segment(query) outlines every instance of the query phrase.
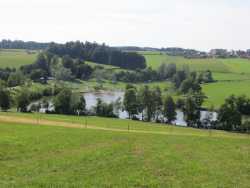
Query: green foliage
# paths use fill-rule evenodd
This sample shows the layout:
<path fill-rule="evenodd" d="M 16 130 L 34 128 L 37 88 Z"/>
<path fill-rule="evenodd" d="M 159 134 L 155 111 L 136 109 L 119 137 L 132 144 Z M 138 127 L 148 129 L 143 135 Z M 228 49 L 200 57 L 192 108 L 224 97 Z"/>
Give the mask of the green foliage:
<path fill-rule="evenodd" d="M 35 81 L 40 81 L 40 79 L 46 77 L 46 74 L 44 70 L 40 69 L 34 69 L 36 70 L 32 70 L 32 72 L 30 74 L 30 79 L 34 80 Z"/>
<path fill-rule="evenodd" d="M 55 112 L 61 114 L 70 114 L 71 112 L 71 105 L 72 91 L 70 89 L 64 88 L 63 90 L 59 92 L 59 94 L 55 97 L 54 102 Z"/>
<path fill-rule="evenodd" d="M 77 94 L 73 94 L 71 97 L 71 108 L 74 113 L 75 114 L 79 115 L 83 115 L 86 114 L 86 101 L 84 97 L 85 96 L 80 96 Z"/>
<path fill-rule="evenodd" d="M 52 69 L 52 74 L 56 80 L 58 80 L 69 81 L 73 79 L 73 77 L 72 73 L 70 69 L 66 68 L 60 63 L 59 63 L 55 65 L 54 66 Z"/>
<path fill-rule="evenodd" d="M 235 96 L 230 96 L 232 97 L 227 98 L 225 102 L 221 107 L 219 110 L 218 115 L 219 128 L 226 130 L 231 131 L 239 130 L 242 123 L 242 116 L 238 109 Z"/>
<path fill-rule="evenodd" d="M 30 102 L 30 94 L 28 89 L 27 88 L 23 88 L 17 93 L 16 97 L 17 111 L 20 112 L 27 112 L 28 109 L 27 108 Z"/>
<path fill-rule="evenodd" d="M 4 85 L 3 83 L 0 83 L 0 107 L 2 111 L 8 111 L 6 110 L 10 109 L 11 105 L 11 97 L 10 93 Z"/>
<path fill-rule="evenodd" d="M 99 98 L 97 99 L 97 103 L 95 107 L 95 113 L 97 116 L 104 117 L 116 117 L 116 115 L 114 113 L 114 105 L 112 103 L 108 104 L 104 102 Z"/>
<path fill-rule="evenodd" d="M 9 87 L 14 87 L 19 86 L 24 84 L 25 80 L 25 78 L 23 74 L 19 71 L 13 73 L 11 73 L 8 79 L 7 84 Z"/>
<path fill-rule="evenodd" d="M 175 75 L 177 71 L 176 64 L 168 64 L 162 63 L 158 69 L 158 73 L 160 78 L 163 79 L 167 79 L 171 78 Z"/>
<path fill-rule="evenodd" d="M 176 114 L 177 116 L 176 110 L 176 106 L 174 101 L 172 97 L 171 96 L 167 96 L 165 100 L 164 99 L 163 108 L 163 113 L 164 117 L 168 120 L 166 121 L 171 124 L 175 119 L 176 121 Z"/>
<path fill-rule="evenodd" d="M 138 114 L 138 109 L 137 96 L 137 92 L 135 88 L 131 86 L 128 85 L 125 92 L 124 96 L 124 100 L 123 102 L 125 110 L 128 112 L 129 116 L 130 119 L 136 117 L 134 116 Z"/>
<path fill-rule="evenodd" d="M 33 112 L 39 112 L 39 111 L 41 108 L 41 104 L 39 103 L 35 103 L 30 106 L 30 111 Z"/>
<path fill-rule="evenodd" d="M 96 43 L 89 43 L 91 42 L 82 43 L 78 41 L 74 42 L 68 42 L 65 44 L 58 44 L 52 43 L 49 47 L 47 51 L 55 55 L 62 57 L 66 55 L 72 57 L 70 58 L 86 59 L 86 60 L 95 62 L 100 64 L 111 65 L 127 69 L 135 70 L 136 69 L 142 69 L 146 68 L 145 58 L 141 55 L 134 52 L 125 52 L 118 50 L 109 47 L 104 44 L 100 45 Z"/>
<path fill-rule="evenodd" d="M 184 113 L 185 119 L 187 123 L 187 126 L 192 127 L 199 127 L 200 125 L 200 107 L 196 102 L 196 101 L 192 96 L 188 96 L 185 100 L 184 107 Z"/>

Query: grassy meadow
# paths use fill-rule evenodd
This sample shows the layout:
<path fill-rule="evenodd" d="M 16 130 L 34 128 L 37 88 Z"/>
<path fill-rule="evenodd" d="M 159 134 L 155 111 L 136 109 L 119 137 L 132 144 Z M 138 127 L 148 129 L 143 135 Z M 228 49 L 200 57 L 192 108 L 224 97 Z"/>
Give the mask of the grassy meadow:
<path fill-rule="evenodd" d="M 87 129 L 84 125 L 86 118 L 79 118 L 71 116 L 43 115 L 37 125 L 36 115 L 28 114 L 0 113 L 0 187 L 108 187 L 185 187 L 190 188 L 207 187 L 249 187 L 250 181 L 250 136 L 219 131 L 210 131 L 168 126 L 162 126 L 139 122 L 92 117 L 87 117 Z M 130 131 L 126 130 L 130 123 Z"/>
<path fill-rule="evenodd" d="M 14 68 L 18 68 L 23 65 L 31 64 L 35 61 L 37 54 L 38 53 L 29 54 L 24 50 L 5 50 L 1 49 L 0 52 L 0 68 L 7 68 L 5 67 Z"/>
<path fill-rule="evenodd" d="M 151 68 L 156 69 L 163 63 L 169 64 L 173 63 L 177 65 L 177 68 L 181 68 L 184 66 L 188 66 L 190 70 L 196 71 L 200 71 L 211 70 L 216 81 L 215 83 L 203 85 L 203 90 L 208 97 L 207 101 L 205 102 L 205 106 L 208 107 L 213 106 L 217 108 L 222 104 L 227 97 L 233 94 L 236 95 L 242 95 L 244 94 L 250 97 L 250 60 L 237 58 L 217 59 L 219 58 L 199 59 L 189 59 L 182 57 L 170 56 L 156 52 L 155 53 L 151 52 L 150 53 L 146 52 L 140 52 L 145 56 L 148 66 L 153 67 Z"/>
<path fill-rule="evenodd" d="M 178 68 L 182 68 L 184 66 L 189 66 L 190 70 L 197 71 L 204 71 L 209 69 L 213 72 L 227 73 L 248 74 L 250 74 L 250 60 L 238 58 L 228 58 L 224 59 L 218 58 L 196 59 L 190 59 L 182 57 L 176 56 L 170 56 L 156 52 L 157 53 L 153 53 L 141 52 L 144 56 L 146 59 L 147 65 L 155 69 L 156 69 L 163 63 L 169 64 L 172 63 L 176 64 Z"/>

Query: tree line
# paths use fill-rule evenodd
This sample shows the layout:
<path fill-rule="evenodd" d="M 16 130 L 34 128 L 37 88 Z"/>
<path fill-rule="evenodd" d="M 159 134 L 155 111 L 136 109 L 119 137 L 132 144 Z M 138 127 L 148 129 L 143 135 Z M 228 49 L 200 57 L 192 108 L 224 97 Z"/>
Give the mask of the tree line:
<path fill-rule="evenodd" d="M 175 88 L 182 93 L 186 94 L 187 93 L 191 90 L 196 91 L 202 90 L 200 84 L 205 83 L 209 83 L 214 82 L 213 75 L 212 77 L 212 72 L 209 70 L 201 72 L 198 72 L 190 71 L 188 67 L 183 67 L 182 69 L 178 70 L 177 69 L 176 64 L 164 64 L 164 63 L 157 69 L 159 70 L 154 70 L 150 67 L 143 70 L 129 71 L 122 71 L 114 74 L 116 80 L 118 81 L 130 83 L 150 82 L 157 81 L 168 81 L 172 82 Z"/>
<path fill-rule="evenodd" d="M 135 52 L 126 52 L 107 46 L 104 44 L 100 45 L 96 43 L 92 43 L 88 42 L 83 43 L 79 41 L 75 41 L 77 42 L 68 42 L 65 44 L 61 44 L 51 43 L 47 50 L 50 53 L 62 57 L 66 55 L 70 56 L 72 58 L 76 58 L 88 61 L 92 61 L 100 64 L 111 65 L 127 69 L 135 70 L 136 69 L 142 69 L 146 68 L 146 62 L 144 56 L 141 55 Z"/>
<path fill-rule="evenodd" d="M 69 88 L 55 86 L 54 88 L 46 88 L 39 94 L 33 91 L 33 92 L 27 87 L 21 88 L 14 96 L 11 89 L 10 90 L 2 80 L 0 83 L 0 107 L 2 111 L 6 111 L 15 106 L 18 112 L 36 112 L 42 107 L 47 109 L 47 113 L 79 115 L 94 115 L 104 117 L 110 117 L 117 118 L 119 114 L 119 110 L 125 110 L 128 114 L 130 119 L 143 121 L 172 124 L 175 122 L 177 115 L 176 111 L 178 109 L 184 113 L 184 116 L 187 126 L 197 128 L 204 128 L 224 130 L 228 131 L 249 132 L 250 128 L 250 121 L 243 118 L 250 113 L 250 99 L 245 96 L 231 96 L 225 100 L 225 103 L 217 110 L 218 116 L 217 120 L 213 119 L 213 109 L 207 112 L 206 118 L 201 119 L 202 105 L 205 99 L 204 94 L 200 91 L 193 91 L 188 93 L 184 98 L 180 98 L 176 100 L 170 95 L 166 96 L 163 95 L 160 87 L 150 88 L 146 85 L 140 88 L 139 89 L 132 85 L 127 85 L 123 102 L 119 101 L 109 104 L 98 98 L 97 103 L 93 110 L 89 111 L 86 108 L 86 101 L 84 96 L 74 93 Z M 44 97 L 52 97 L 52 101 L 42 100 L 42 102 L 30 104 L 31 103 Z M 48 109 L 50 101 L 53 104 L 54 110 L 52 111 Z"/>
<path fill-rule="evenodd" d="M 132 85 L 128 85 L 125 92 L 124 99 L 124 108 L 128 113 L 130 119 L 138 119 L 138 115 L 141 115 L 141 120 L 146 121 L 152 121 L 164 123 L 164 122 L 171 123 L 176 119 L 176 110 L 179 109 L 183 111 L 185 115 L 185 119 L 187 122 L 188 126 L 193 127 L 200 127 L 200 115 L 201 107 L 205 99 L 204 94 L 200 91 L 196 91 L 190 92 L 188 96 L 183 99 L 178 99 L 176 103 L 171 96 L 163 97 L 160 87 L 150 88 L 146 85 L 142 88 L 138 89 Z"/>
<path fill-rule="evenodd" d="M 82 60 L 78 59 L 74 59 L 67 55 L 66 55 L 61 58 L 57 56 L 50 53 L 45 52 L 39 54 L 36 60 L 33 64 L 29 65 L 25 65 L 20 68 L 21 72 L 25 75 L 26 75 L 31 79 L 34 81 L 41 81 L 41 78 L 44 78 L 45 83 L 49 77 L 54 77 L 56 80 L 69 81 L 76 79 L 88 80 L 95 69 L 91 67 L 91 66 L 87 64 Z"/>
<path fill-rule="evenodd" d="M 17 40 L 11 41 L 13 40 L 9 40 L 3 39 L 5 40 L 0 41 L 0 48 L 3 49 L 20 49 L 35 50 L 39 50 L 48 48 L 49 44 L 50 43 L 41 43 L 32 41 L 26 42 L 25 42 L 21 40 Z"/>

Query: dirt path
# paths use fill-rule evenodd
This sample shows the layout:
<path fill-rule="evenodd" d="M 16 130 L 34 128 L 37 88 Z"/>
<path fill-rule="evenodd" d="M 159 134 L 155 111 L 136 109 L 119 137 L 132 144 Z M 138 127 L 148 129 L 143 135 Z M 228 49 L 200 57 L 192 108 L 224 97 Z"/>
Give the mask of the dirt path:
<path fill-rule="evenodd" d="M 126 132 L 135 133 L 152 134 L 168 135 L 185 136 L 191 136 L 206 137 L 210 136 L 211 138 L 211 135 L 202 134 L 182 133 L 162 131 L 153 131 L 133 130 L 119 129 L 113 128 L 99 127 L 91 125 L 86 126 L 82 124 L 77 123 L 73 123 L 58 121 L 54 121 L 42 119 L 28 118 L 24 117 L 12 116 L 8 116 L 0 115 L 0 124 L 1 122 L 10 123 L 16 123 L 25 124 L 38 125 L 55 126 L 59 127 L 78 128 L 94 130 L 112 131 L 115 132 Z M 212 137 L 216 137 L 235 138 L 249 138 L 249 136 L 245 135 L 237 135 L 237 136 L 228 134 L 230 135 L 212 135 Z"/>

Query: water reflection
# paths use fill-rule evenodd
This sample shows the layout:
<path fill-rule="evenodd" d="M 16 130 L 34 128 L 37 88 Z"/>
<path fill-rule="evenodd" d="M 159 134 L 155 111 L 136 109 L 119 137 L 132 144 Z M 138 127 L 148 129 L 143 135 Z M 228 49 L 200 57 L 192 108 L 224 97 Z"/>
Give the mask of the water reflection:
<path fill-rule="evenodd" d="M 96 105 L 97 101 L 98 98 L 107 103 L 111 103 L 116 101 L 120 98 L 123 102 L 124 92 L 120 91 L 112 92 L 108 92 L 104 91 L 102 92 L 84 93 L 84 96 L 86 100 L 86 107 L 89 111 L 90 110 Z M 175 124 L 181 126 L 186 126 L 187 124 L 185 121 L 183 112 L 179 110 L 177 110 L 177 118 L 175 122 L 172 122 Z M 210 117 L 213 121 L 217 119 L 217 114 L 218 113 L 214 112 L 201 111 L 201 120 Z M 119 113 L 119 118 L 122 119 L 127 119 L 128 117 L 128 113 L 120 110 Z M 142 120 L 141 119 L 141 115 L 138 115 L 138 119 Z"/>

